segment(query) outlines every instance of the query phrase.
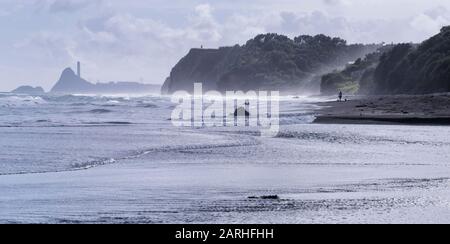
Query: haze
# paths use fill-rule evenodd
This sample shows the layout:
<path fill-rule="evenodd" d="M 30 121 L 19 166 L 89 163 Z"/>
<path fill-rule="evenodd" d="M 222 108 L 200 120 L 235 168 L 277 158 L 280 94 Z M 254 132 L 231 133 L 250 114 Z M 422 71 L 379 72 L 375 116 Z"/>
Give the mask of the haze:
<path fill-rule="evenodd" d="M 0 40 L 0 91 L 8 91 L 20 85 L 42 86 L 48 90 L 55 82 L 63 69 L 68 66 L 75 67 L 76 61 L 81 61 L 83 65 L 83 77 L 93 82 L 126 80 L 157 84 L 162 83 L 178 60 L 186 54 L 190 48 L 201 46 L 215 48 L 220 46 L 240 44 L 260 33 L 275 32 L 293 37 L 302 34 L 324 34 L 341 37 L 352 43 L 407 42 L 419 42 L 437 33 L 442 26 L 450 24 L 450 2 L 446 0 L 398 0 L 394 2 L 385 0 L 262 0 L 248 1 L 226 0 L 204 1 L 192 0 L 149 0 L 120 1 L 116 0 L 0 0 L 0 26 L 2 33 Z"/>

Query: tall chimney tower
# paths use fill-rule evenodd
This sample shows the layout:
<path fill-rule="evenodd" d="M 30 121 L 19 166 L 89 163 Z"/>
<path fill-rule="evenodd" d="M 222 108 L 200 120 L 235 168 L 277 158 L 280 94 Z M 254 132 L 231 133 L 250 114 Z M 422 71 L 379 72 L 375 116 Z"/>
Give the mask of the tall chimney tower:
<path fill-rule="evenodd" d="M 78 77 L 82 78 L 81 77 L 81 64 L 78 60 L 77 65 L 77 73 Z"/>

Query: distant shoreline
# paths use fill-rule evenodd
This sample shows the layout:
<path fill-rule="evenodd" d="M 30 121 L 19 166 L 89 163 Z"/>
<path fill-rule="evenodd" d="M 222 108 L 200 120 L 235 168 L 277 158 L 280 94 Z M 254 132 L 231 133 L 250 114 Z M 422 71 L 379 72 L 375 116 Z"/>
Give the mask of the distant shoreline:
<path fill-rule="evenodd" d="M 348 101 L 338 102 L 339 101 L 317 103 L 321 108 L 317 113 L 314 123 L 323 124 L 395 124 L 418 125 L 450 125 L 450 92 L 445 94 L 413 95 L 370 96 L 350 97 Z"/>

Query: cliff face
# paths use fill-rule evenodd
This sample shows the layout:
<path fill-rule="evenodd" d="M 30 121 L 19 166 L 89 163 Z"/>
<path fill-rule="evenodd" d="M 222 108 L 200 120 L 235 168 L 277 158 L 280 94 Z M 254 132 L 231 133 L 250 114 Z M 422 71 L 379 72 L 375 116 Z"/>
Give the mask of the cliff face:
<path fill-rule="evenodd" d="M 218 89 L 218 83 L 225 71 L 229 69 L 228 65 L 235 62 L 236 57 L 241 47 L 224 47 L 226 48 L 214 49 L 193 49 L 188 53 L 186 57 L 182 58 L 176 66 L 172 70 L 170 76 L 163 85 L 162 92 L 164 94 L 170 94 L 178 90 L 184 90 L 190 92 L 193 90 L 193 84 L 199 82 L 203 83 L 203 90 L 214 90 Z"/>
<path fill-rule="evenodd" d="M 425 41 L 419 45 L 409 44 L 400 44 L 393 46 L 386 47 L 382 50 L 367 56 L 366 59 L 352 65 L 341 71 L 328 74 L 322 77 L 321 92 L 324 94 L 337 93 L 339 89 L 348 93 L 355 92 L 361 94 L 376 94 L 380 95 L 399 94 L 420 94 L 450 92 L 450 27 L 444 27 L 439 34 Z"/>
<path fill-rule="evenodd" d="M 170 76 L 166 81 L 161 92 L 169 94 L 179 90 L 184 90 L 191 92 L 193 88 L 193 83 L 202 82 L 205 90 L 216 90 L 220 91 L 235 90 L 277 90 L 290 93 L 305 93 L 318 92 L 320 84 L 320 75 L 331 71 L 376 50 L 379 46 L 375 45 L 348 45 L 344 40 L 337 38 L 331 38 L 323 35 L 313 36 L 300 36 L 292 40 L 285 36 L 274 34 L 259 35 L 242 46 L 227 47 L 218 49 L 192 49 L 172 70 Z"/>

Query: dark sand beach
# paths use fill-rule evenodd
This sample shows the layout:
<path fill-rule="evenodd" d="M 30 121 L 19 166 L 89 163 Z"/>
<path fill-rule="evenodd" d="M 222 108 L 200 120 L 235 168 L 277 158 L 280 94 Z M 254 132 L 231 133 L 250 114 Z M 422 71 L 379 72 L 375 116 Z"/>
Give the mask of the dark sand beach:
<path fill-rule="evenodd" d="M 355 97 L 351 98 L 346 101 L 323 102 L 318 104 L 321 108 L 318 112 L 315 123 L 321 123 L 334 124 L 338 123 L 361 124 L 407 124 L 430 125 L 450 125 L 450 93 L 443 94 L 417 95 L 370 96 L 364 97 Z"/>
<path fill-rule="evenodd" d="M 450 223 L 450 150 L 450 126 L 424 126 L 384 125 L 311 124 L 317 106 L 312 104 L 327 98 L 285 98 L 280 101 L 280 133 L 275 137 L 261 137 L 259 128 L 233 126 L 192 128 L 174 126 L 169 120 L 174 106 L 169 98 L 156 96 L 132 97 L 50 96 L 33 96 L 4 93 L 0 101 L 0 130 L 0 180 L 0 223 L 51 224 L 83 223 L 92 224 L 154 223 L 171 224 L 236 224 L 381 223 Z M 336 104 L 342 106 L 365 104 L 362 100 Z"/>

